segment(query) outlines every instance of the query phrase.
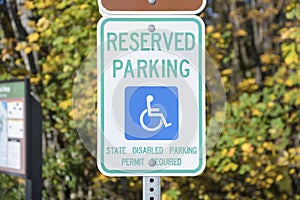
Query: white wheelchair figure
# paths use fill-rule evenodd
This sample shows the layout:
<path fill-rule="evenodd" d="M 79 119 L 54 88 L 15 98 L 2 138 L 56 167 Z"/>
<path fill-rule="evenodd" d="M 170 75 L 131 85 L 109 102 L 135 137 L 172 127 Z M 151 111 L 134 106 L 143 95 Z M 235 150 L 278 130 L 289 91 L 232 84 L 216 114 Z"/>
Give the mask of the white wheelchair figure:
<path fill-rule="evenodd" d="M 147 131 L 153 132 L 159 130 L 162 126 L 163 124 L 166 128 L 172 125 L 172 123 L 168 123 L 163 113 L 160 112 L 160 108 L 152 108 L 151 105 L 152 100 L 153 102 L 153 97 L 152 95 L 148 95 L 146 99 L 147 103 L 147 108 L 141 113 L 140 118 L 140 123 L 143 128 Z M 157 126 L 151 128 L 151 127 L 146 126 L 144 122 L 144 117 L 146 113 L 149 117 L 160 117 L 160 121 Z"/>

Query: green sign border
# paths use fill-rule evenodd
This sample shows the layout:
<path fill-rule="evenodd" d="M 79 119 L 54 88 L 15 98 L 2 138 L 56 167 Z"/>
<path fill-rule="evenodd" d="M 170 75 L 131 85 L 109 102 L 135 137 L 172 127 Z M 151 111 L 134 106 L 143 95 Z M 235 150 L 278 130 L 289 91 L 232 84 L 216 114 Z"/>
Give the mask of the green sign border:
<path fill-rule="evenodd" d="M 202 100 L 203 91 L 200 89 L 199 94 L 199 138 L 199 149 L 201 149 L 200 156 L 199 165 L 196 169 L 192 170 L 111 170 L 106 168 L 104 161 L 104 153 L 101 154 L 100 164 L 102 169 L 106 172 L 110 174 L 132 174 L 145 173 L 149 174 L 158 173 L 164 174 L 163 173 L 169 174 L 168 173 L 178 174 L 189 173 L 196 173 L 205 167 L 205 155 L 201 155 L 203 152 L 202 143 L 203 142 L 202 133 L 202 105 L 203 101 Z M 172 18 L 145 18 L 147 17 L 133 18 L 130 17 L 126 18 L 121 18 L 114 17 L 110 18 L 107 18 L 103 20 L 98 28 L 101 31 L 100 36 L 101 34 L 100 43 L 102 49 L 104 41 L 105 43 L 104 36 L 104 27 L 106 23 L 111 22 L 170 22 L 168 23 L 177 22 L 194 22 L 198 25 L 199 43 L 199 53 L 202 52 L 202 48 L 201 44 L 204 43 L 202 36 L 205 34 L 204 29 L 204 23 L 201 23 L 199 19 L 193 17 L 181 18 L 176 17 Z M 105 152 L 104 149 L 104 101 L 101 101 L 100 109 L 101 117 L 101 126 L 99 129 L 101 132 L 101 152 Z M 100 68 L 101 80 L 101 99 L 104 99 L 104 57 L 104 53 L 105 52 L 101 51 L 101 64 Z M 203 72 L 201 64 L 203 59 L 202 54 L 200 53 L 199 60 L 199 71 Z M 202 88 L 202 78 L 199 73 L 199 89 Z"/>

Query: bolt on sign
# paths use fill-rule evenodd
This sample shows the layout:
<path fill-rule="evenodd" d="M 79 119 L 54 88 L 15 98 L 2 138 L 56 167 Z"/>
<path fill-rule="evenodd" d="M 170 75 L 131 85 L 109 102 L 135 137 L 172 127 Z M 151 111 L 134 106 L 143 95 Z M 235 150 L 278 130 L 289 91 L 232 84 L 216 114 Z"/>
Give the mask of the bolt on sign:
<path fill-rule="evenodd" d="M 200 13 L 204 8 L 207 0 L 183 0 L 185 1 L 179 0 L 120 0 L 98 0 L 99 7 L 101 15 L 112 14 L 195 14 Z"/>
<path fill-rule="evenodd" d="M 204 24 L 199 17 L 179 15 L 173 16 L 125 15 L 106 17 L 102 18 L 98 24 L 97 40 L 98 44 L 97 56 L 98 78 L 98 123 L 97 164 L 101 172 L 109 176 L 171 176 L 198 175 L 205 169 L 205 79 L 204 64 L 205 60 L 204 51 Z"/>

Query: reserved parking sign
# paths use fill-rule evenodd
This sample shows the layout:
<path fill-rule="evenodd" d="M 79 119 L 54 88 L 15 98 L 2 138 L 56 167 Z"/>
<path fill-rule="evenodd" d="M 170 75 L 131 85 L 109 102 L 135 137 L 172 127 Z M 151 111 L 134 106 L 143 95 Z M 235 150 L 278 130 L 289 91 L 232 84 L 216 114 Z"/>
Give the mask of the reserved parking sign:
<path fill-rule="evenodd" d="M 98 63 L 98 135 L 97 160 L 100 171 L 109 176 L 176 176 L 199 175 L 205 168 L 205 112 L 204 29 L 204 25 L 200 18 L 192 16 L 116 16 L 101 19 L 98 25 L 98 51 L 97 55 Z"/>

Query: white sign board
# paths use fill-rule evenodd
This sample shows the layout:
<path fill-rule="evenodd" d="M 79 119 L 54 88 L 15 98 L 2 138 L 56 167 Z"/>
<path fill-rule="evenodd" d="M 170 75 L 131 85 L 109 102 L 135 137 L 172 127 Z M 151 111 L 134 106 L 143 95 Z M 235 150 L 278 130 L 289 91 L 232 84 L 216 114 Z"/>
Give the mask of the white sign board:
<path fill-rule="evenodd" d="M 98 24 L 98 51 L 97 55 L 98 63 L 98 118 L 97 161 L 100 171 L 109 176 L 191 176 L 200 174 L 205 169 L 205 114 L 204 35 L 204 24 L 201 19 L 193 16 L 132 16 L 118 16 L 102 18 Z"/>

